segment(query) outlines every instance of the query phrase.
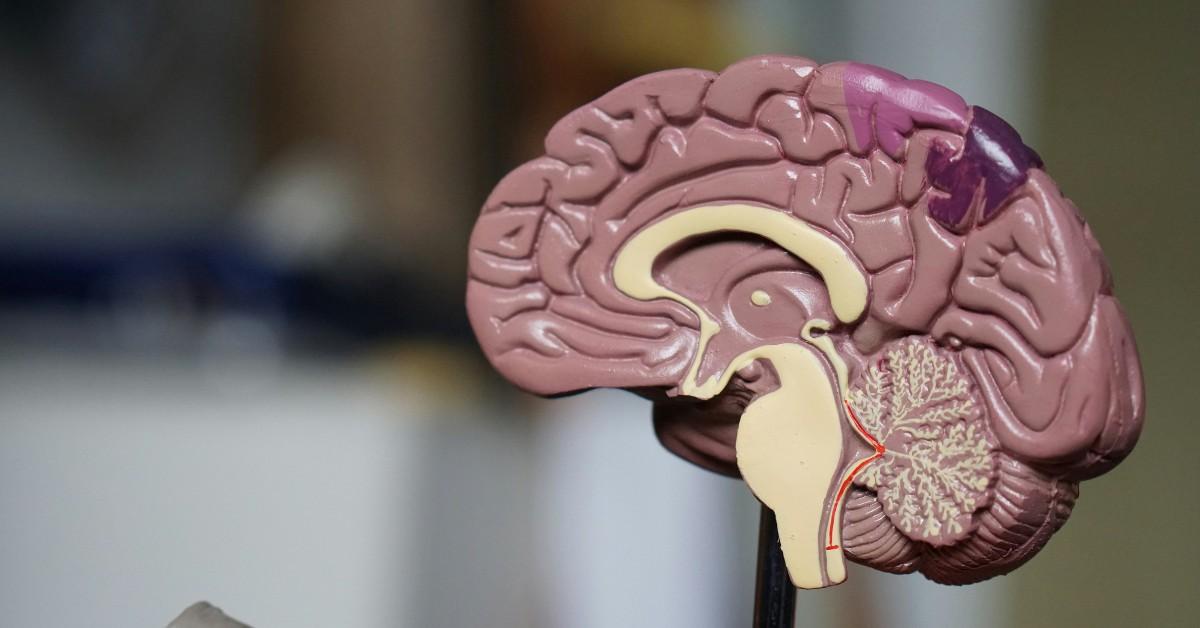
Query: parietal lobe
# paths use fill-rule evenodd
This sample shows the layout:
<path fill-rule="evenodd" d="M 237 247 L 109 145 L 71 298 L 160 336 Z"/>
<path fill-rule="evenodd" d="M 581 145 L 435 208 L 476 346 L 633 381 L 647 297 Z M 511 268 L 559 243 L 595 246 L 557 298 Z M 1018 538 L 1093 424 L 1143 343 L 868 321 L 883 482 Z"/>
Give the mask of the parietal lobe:
<path fill-rule="evenodd" d="M 776 514 L 789 573 L 796 586 L 815 589 L 845 580 L 845 558 L 888 572 L 919 572 L 940 583 L 965 584 L 1007 573 L 1031 558 L 1066 521 L 1079 494 L 1079 483 L 1110 470 L 1132 450 L 1143 424 L 1144 398 L 1138 355 L 1100 248 L 1078 209 L 1058 191 L 1037 154 L 1001 118 L 937 85 L 858 63 L 817 64 L 802 58 L 763 56 L 744 60 L 718 73 L 692 69 L 664 71 L 632 80 L 563 118 L 546 136 L 545 154 L 506 175 L 487 200 L 470 239 L 467 303 L 471 324 L 490 363 L 515 385 L 551 397 L 598 387 L 627 388 L 652 400 L 655 431 L 667 449 L 707 469 L 739 478 Z"/>

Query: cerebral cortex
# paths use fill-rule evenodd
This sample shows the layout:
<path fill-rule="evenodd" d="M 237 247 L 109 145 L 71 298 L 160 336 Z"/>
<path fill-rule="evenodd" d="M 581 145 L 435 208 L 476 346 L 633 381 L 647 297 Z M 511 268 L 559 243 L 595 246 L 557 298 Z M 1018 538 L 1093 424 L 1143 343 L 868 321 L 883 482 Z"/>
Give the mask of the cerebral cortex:
<path fill-rule="evenodd" d="M 563 118 L 545 138 L 545 155 L 518 167 L 499 183 L 486 201 L 469 244 L 468 310 L 473 328 L 491 364 L 519 387 L 545 396 L 603 387 L 629 388 L 656 400 L 656 428 L 668 448 L 699 464 L 731 474 L 737 410 L 773 382 L 769 366 L 743 368 L 716 399 L 689 401 L 680 386 L 695 361 L 702 373 L 722 371 L 726 356 L 757 343 L 795 341 L 806 319 L 834 320 L 827 334 L 848 367 L 848 408 L 886 449 L 852 482 L 842 524 L 843 544 L 850 559 L 893 573 L 919 571 L 939 582 L 967 583 L 1008 572 L 1034 555 L 1066 520 L 1079 493 L 1079 482 L 1106 472 L 1126 456 L 1138 439 L 1144 412 L 1141 374 L 1129 324 L 1113 293 L 1112 278 L 1098 244 L 1081 214 L 1048 177 L 1039 156 L 998 116 L 937 85 L 858 63 L 816 64 L 804 58 L 769 56 L 746 59 L 718 73 L 691 69 L 665 71 L 632 80 Z M 826 234 L 848 251 L 870 286 L 866 308 L 853 322 L 836 322 L 819 271 L 760 238 L 734 234 L 693 239 L 665 253 L 654 268 L 655 277 L 727 323 L 709 344 L 701 346 L 701 317 L 675 300 L 636 300 L 618 290 L 612 272 L 615 256 L 637 232 L 678 212 L 714 203 L 741 203 L 784 213 Z M 848 438 L 842 459 L 862 459 L 870 445 Z"/>

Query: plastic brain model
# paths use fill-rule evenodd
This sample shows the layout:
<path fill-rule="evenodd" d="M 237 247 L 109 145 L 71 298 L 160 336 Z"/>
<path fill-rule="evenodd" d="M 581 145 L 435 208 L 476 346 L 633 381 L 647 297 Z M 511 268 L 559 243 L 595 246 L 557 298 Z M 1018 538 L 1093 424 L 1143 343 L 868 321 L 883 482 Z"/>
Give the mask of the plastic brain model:
<path fill-rule="evenodd" d="M 1084 481 L 1110 469 L 1131 451 L 1141 429 L 1144 405 L 1138 357 L 1100 248 L 1079 212 L 1058 190 L 1037 156 L 1003 120 L 942 87 L 855 62 L 818 66 L 807 59 L 769 56 L 743 60 L 719 74 L 687 68 L 634 79 L 565 117 L 548 133 L 545 156 L 520 166 L 499 183 L 487 201 L 470 240 L 467 300 L 471 324 L 489 360 L 505 377 L 530 392 L 550 396 L 600 387 L 624 387 L 654 400 L 654 428 L 666 448 L 703 467 L 744 478 L 755 495 L 776 513 L 789 574 L 797 587 L 818 588 L 845 580 L 845 558 L 891 573 L 921 572 L 937 582 L 965 584 L 1009 572 L 1033 556 L 1066 521 Z"/>

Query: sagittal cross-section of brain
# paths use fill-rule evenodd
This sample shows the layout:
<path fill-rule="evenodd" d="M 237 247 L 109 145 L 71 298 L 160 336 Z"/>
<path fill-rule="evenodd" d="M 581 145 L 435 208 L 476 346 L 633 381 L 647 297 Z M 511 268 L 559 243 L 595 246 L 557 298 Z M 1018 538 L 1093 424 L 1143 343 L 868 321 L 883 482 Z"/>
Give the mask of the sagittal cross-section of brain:
<path fill-rule="evenodd" d="M 1083 482 L 1112 468 L 1130 452 L 1141 430 L 1144 405 L 1138 356 L 1101 250 L 1079 210 L 1057 190 L 1038 155 L 999 117 L 934 84 L 854 62 L 817 65 L 803 58 L 769 56 L 746 59 L 718 73 L 689 69 L 666 71 L 633 80 L 563 118 L 546 136 L 546 154 L 510 172 L 488 197 L 470 240 L 467 304 L 473 329 L 489 360 L 503 375 L 527 391 L 550 396 L 600 387 L 628 388 L 653 400 L 655 432 L 668 449 L 708 469 L 741 478 L 777 514 L 790 575 L 798 586 L 819 588 L 845 579 L 843 557 L 890 572 L 920 572 L 942 583 L 968 583 L 1008 572 L 1032 557 L 1067 520 Z"/>

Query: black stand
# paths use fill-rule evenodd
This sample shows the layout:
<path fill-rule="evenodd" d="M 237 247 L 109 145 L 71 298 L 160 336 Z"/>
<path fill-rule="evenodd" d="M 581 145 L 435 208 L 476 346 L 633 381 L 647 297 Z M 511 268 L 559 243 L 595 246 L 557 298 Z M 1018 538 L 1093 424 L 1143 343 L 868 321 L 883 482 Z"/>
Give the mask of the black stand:
<path fill-rule="evenodd" d="M 793 628 L 795 616 L 795 606 L 796 590 L 790 581 L 784 561 L 779 539 L 776 518 L 771 510 L 763 505 L 760 516 L 760 524 L 753 628 Z"/>

